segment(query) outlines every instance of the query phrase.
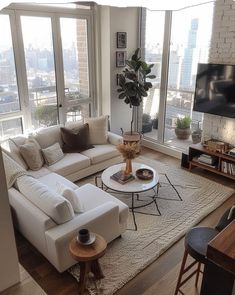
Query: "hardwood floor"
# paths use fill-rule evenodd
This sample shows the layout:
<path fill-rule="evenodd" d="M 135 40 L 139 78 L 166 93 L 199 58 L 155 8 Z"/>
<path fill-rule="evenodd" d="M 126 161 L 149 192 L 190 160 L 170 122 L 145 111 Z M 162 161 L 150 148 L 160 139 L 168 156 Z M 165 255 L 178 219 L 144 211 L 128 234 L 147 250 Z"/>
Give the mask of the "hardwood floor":
<path fill-rule="evenodd" d="M 141 294 L 146 295 L 173 295 L 184 250 L 184 239 L 182 238 L 163 254 L 154 262 L 116 293 L 118 295 L 137 295 Z M 18 233 L 16 233 L 17 244 L 20 262 L 23 266 L 43 289 L 48 295 L 78 295 L 76 280 L 66 272 L 59 274 L 55 269 L 32 245 Z M 232 206 L 235 202 L 235 194 L 198 224 L 205 226 L 215 226 L 219 219 L 226 209 Z M 145 148 L 143 148 L 142 155 L 149 158 L 161 161 L 170 165 L 180 166 L 180 161 L 164 154 Z M 199 174 L 220 183 L 235 189 L 235 185 L 234 181 L 199 169 L 195 169 L 195 173 Z M 200 293 L 194 286 L 194 276 L 182 289 L 186 295 L 196 295 Z"/>

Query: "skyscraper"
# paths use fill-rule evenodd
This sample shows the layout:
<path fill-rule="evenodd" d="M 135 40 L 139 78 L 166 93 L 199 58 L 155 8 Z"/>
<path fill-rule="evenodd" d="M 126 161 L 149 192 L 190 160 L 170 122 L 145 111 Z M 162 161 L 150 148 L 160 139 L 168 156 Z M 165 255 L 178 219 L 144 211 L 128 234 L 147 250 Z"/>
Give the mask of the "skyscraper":
<path fill-rule="evenodd" d="M 198 27 L 198 18 L 191 20 L 191 27 L 189 31 L 188 36 L 187 46 L 184 51 L 184 55 L 182 63 L 181 70 L 180 88 L 183 89 L 187 90 L 191 90 L 192 86 L 192 65 L 195 52 L 196 48 L 197 37 Z"/>

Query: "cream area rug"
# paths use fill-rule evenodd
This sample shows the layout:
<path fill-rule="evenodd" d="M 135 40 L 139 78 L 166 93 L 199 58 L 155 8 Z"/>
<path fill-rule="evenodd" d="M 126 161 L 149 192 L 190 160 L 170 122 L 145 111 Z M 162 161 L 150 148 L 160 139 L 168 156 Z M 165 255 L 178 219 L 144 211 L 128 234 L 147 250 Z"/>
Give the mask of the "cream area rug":
<path fill-rule="evenodd" d="M 158 206 L 161 212 L 162 216 L 157 216 L 135 213 L 138 230 L 133 232 L 134 228 L 132 214 L 129 214 L 128 223 L 128 229 L 122 236 L 122 238 L 117 239 L 108 245 L 107 253 L 100 259 L 100 263 L 105 276 L 106 277 L 99 282 L 98 287 L 89 280 L 88 289 L 91 294 L 101 294 L 106 295 L 113 294 L 125 284 L 155 260 L 173 244 L 183 236 L 189 228 L 193 227 L 202 219 L 219 206 L 234 193 L 234 190 L 179 168 L 172 167 L 157 161 L 140 156 L 134 161 L 146 164 L 154 168 L 160 175 L 159 199 L 157 199 Z M 68 271 L 78 280 L 79 278 L 79 265 L 75 265 Z M 156 206 L 153 204 L 144 208 L 144 212 L 152 214 L 156 213 Z M 77 183 L 79 186 L 88 182 L 94 183 L 94 175 Z M 128 204 L 130 198 L 119 194 L 113 195 L 117 197 Z M 176 192 L 169 183 L 165 175 L 166 174 L 170 181 L 174 185 L 181 197 L 181 202 Z"/>

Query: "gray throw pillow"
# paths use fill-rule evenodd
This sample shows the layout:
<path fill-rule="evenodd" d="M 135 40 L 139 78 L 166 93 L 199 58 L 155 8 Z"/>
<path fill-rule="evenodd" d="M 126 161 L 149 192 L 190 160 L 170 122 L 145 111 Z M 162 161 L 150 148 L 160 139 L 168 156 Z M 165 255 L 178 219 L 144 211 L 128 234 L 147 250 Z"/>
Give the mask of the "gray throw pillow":
<path fill-rule="evenodd" d="M 35 171 L 41 169 L 44 163 L 44 161 L 39 144 L 37 143 L 35 139 L 31 138 L 29 139 L 28 139 L 24 145 L 19 146 L 20 153 L 30 169 Z"/>

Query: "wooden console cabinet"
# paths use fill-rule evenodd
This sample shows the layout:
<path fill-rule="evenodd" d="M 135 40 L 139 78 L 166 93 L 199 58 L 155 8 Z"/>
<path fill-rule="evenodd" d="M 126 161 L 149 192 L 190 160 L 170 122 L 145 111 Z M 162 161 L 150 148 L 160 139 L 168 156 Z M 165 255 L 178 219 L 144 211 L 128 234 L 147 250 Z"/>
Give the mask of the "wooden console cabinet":
<path fill-rule="evenodd" d="M 200 143 L 189 147 L 189 170 L 190 170 L 196 167 L 199 167 L 204 169 L 224 176 L 235 180 L 235 175 L 232 175 L 232 173 L 231 169 L 227 167 L 227 173 L 223 171 L 223 165 L 231 166 L 235 167 L 235 157 L 226 154 L 215 152 L 213 152 L 207 149 L 201 144 Z M 197 157 L 201 155 L 201 154 L 205 154 L 213 156 L 216 160 L 216 164 L 215 167 L 213 167 L 207 164 L 202 163 L 197 161 Z"/>

